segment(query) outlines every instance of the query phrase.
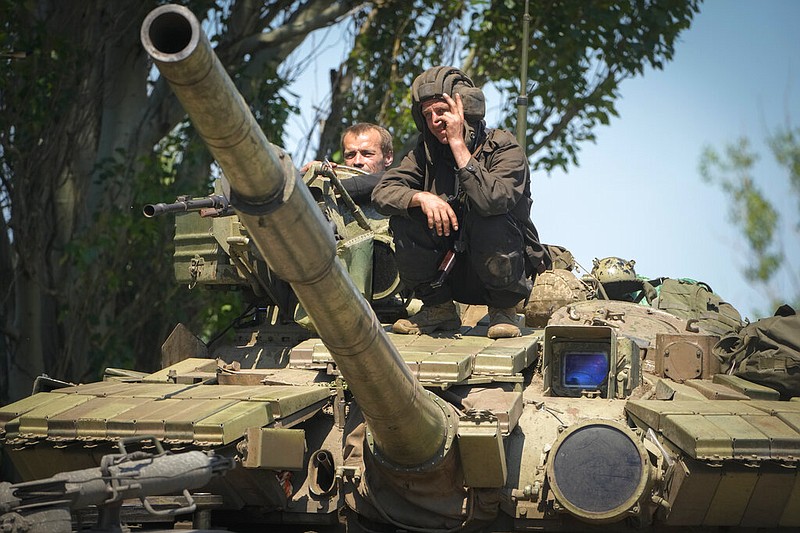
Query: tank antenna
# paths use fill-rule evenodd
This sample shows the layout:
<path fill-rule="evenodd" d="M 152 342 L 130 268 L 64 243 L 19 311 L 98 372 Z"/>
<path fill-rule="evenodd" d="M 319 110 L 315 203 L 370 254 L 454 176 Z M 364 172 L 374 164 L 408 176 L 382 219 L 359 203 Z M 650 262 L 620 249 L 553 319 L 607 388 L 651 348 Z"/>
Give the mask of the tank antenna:
<path fill-rule="evenodd" d="M 526 133 L 527 135 L 527 110 L 528 106 L 527 83 L 528 57 L 530 17 L 529 12 L 529 0 L 525 0 L 525 11 L 523 16 L 522 49 L 520 72 L 520 93 L 516 100 L 517 110 L 516 136 L 519 144 L 527 154 Z"/>

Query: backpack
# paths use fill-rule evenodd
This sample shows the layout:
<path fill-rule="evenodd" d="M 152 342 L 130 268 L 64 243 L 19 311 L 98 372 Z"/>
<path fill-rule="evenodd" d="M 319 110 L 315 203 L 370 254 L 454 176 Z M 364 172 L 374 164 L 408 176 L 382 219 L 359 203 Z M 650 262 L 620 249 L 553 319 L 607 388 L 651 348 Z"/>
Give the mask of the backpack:
<path fill-rule="evenodd" d="M 687 279 L 679 279 L 663 278 L 658 288 L 658 297 L 652 302 L 652 306 L 684 319 L 689 320 L 695 319 L 702 332 L 720 336 L 739 331 L 743 327 L 743 322 L 739 313 L 732 305 L 722 300 L 720 296 L 712 292 L 707 284 Z"/>
<path fill-rule="evenodd" d="M 783 400 L 800 395 L 800 317 L 788 306 L 782 306 L 775 316 L 762 319 L 746 326 L 737 333 L 731 333 L 721 338 L 712 349 L 712 353 L 719 359 L 722 371 L 777 390 Z"/>

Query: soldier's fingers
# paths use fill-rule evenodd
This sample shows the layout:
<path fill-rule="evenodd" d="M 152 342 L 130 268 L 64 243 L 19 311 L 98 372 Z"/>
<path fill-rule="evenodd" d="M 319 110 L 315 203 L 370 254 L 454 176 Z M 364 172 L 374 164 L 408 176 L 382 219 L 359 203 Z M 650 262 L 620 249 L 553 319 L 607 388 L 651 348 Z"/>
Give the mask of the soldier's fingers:
<path fill-rule="evenodd" d="M 441 217 L 439 213 L 437 212 L 434 218 L 435 228 L 437 235 L 441 236 L 443 232 L 443 222 Z"/>
<path fill-rule="evenodd" d="M 450 109 L 449 109 L 451 113 L 457 113 L 457 103 L 450 95 L 445 93 L 443 97 L 445 101 L 448 105 Z M 460 95 L 456 95 L 457 98 Z"/>
<path fill-rule="evenodd" d="M 449 215 L 449 225 L 452 226 L 453 230 L 456 231 L 458 230 L 458 220 L 456 215 L 454 211 L 451 209 Z"/>
<path fill-rule="evenodd" d="M 435 226 L 435 218 L 433 212 L 429 213 L 427 217 L 428 225 L 429 229 L 433 229 Z"/>

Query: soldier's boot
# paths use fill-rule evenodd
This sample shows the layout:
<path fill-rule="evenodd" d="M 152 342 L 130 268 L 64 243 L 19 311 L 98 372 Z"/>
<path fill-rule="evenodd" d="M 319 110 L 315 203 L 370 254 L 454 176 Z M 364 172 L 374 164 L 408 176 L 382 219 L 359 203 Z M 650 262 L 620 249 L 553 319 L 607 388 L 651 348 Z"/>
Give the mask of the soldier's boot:
<path fill-rule="evenodd" d="M 489 315 L 490 323 L 487 334 L 488 337 L 494 339 L 520 336 L 521 332 L 518 323 L 516 307 L 504 308 L 489 307 Z"/>
<path fill-rule="evenodd" d="M 406 319 L 400 319 L 395 322 L 392 327 L 392 332 L 403 334 L 416 334 L 431 333 L 438 330 L 458 330 L 461 326 L 461 321 L 454 303 L 452 301 L 437 305 L 424 305 L 419 312 Z"/>

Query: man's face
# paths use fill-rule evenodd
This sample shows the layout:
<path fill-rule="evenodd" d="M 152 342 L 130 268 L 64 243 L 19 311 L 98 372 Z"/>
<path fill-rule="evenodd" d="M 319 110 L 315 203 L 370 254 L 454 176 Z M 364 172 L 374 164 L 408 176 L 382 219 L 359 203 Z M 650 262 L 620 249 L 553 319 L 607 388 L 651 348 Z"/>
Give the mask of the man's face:
<path fill-rule="evenodd" d="M 342 140 L 344 165 L 361 169 L 368 173 L 372 174 L 384 171 L 393 161 L 393 154 L 384 154 L 381 148 L 381 140 L 379 132 L 372 129 L 358 135 L 347 133 Z"/>
<path fill-rule="evenodd" d="M 444 113 L 450 111 L 450 106 L 443 100 L 435 99 L 423 102 L 421 106 L 421 112 L 426 122 L 428 129 L 436 138 L 441 144 L 448 144 L 446 128 L 447 125 L 443 117 Z"/>

